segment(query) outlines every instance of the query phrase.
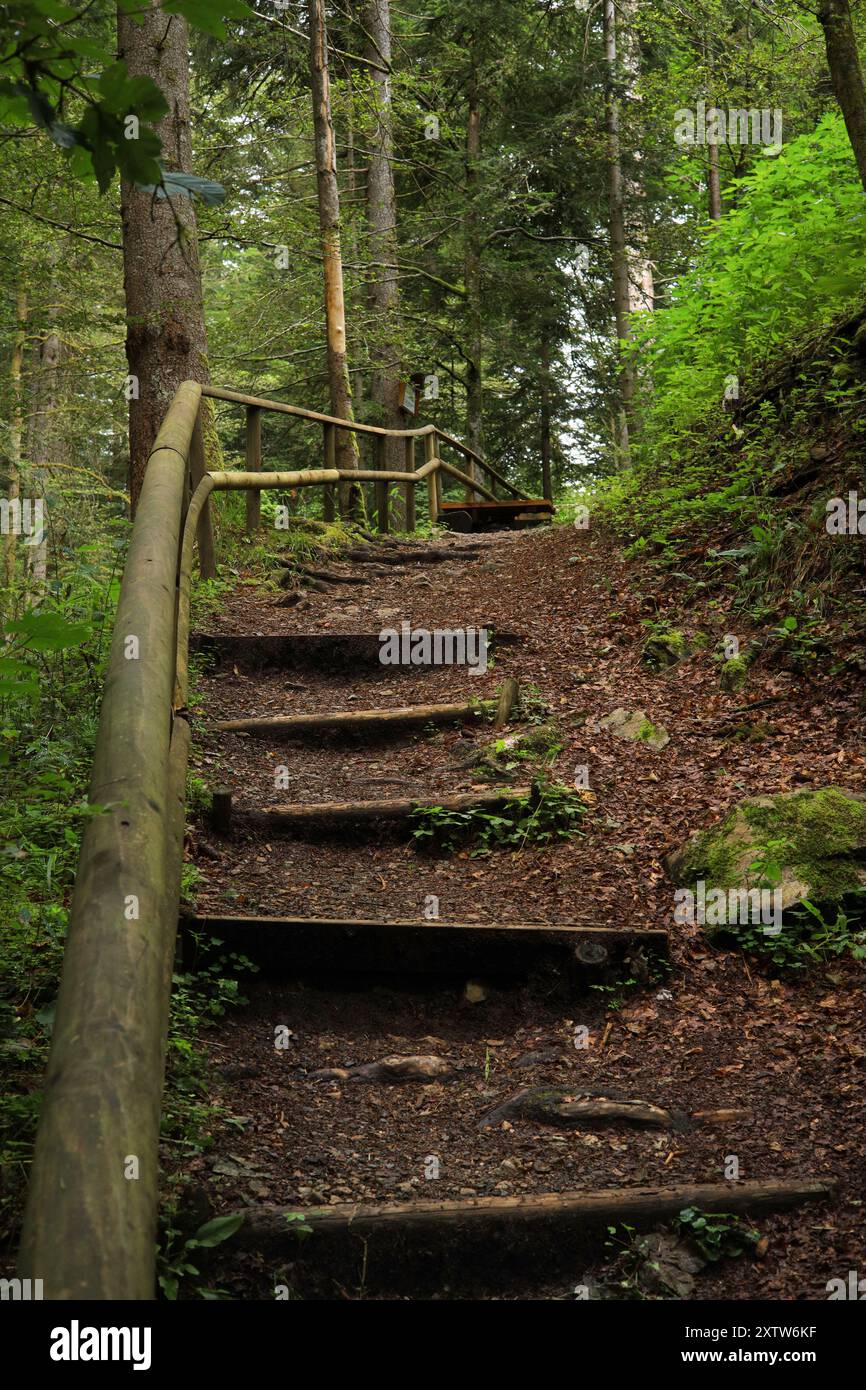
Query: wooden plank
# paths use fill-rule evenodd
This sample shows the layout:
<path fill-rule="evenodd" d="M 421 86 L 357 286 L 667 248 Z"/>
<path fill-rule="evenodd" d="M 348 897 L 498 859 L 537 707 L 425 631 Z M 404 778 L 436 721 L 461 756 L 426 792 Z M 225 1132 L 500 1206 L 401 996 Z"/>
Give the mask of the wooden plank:
<path fill-rule="evenodd" d="M 218 835 L 229 836 L 231 832 L 233 798 L 231 790 L 222 786 L 213 789 L 210 816 L 210 822 L 213 829 Z"/>
<path fill-rule="evenodd" d="M 373 929 L 389 932 L 418 931 L 430 933 L 457 932 L 463 934 L 503 933 L 512 936 L 523 934 L 533 937 L 564 934 L 570 939 L 586 938 L 605 943 L 618 942 L 627 944 L 637 942 L 653 946 L 662 946 L 668 941 L 668 931 L 662 928 L 612 927 L 572 923 L 492 922 L 456 922 L 421 919 L 386 921 L 374 919 L 227 916 L 223 915 L 197 915 L 186 920 L 195 930 L 216 931 L 232 928 L 259 928 L 267 930 L 305 928 L 321 931 L 336 929 L 352 932 Z"/>
<path fill-rule="evenodd" d="M 513 678 L 509 677 L 504 682 L 499 694 L 494 722 L 494 729 L 499 730 L 503 729 L 509 722 L 513 708 L 518 698 L 518 682 Z"/>
<path fill-rule="evenodd" d="M 210 504 L 206 502 L 198 522 L 197 535 L 200 574 L 202 579 L 207 580 L 215 578 L 217 573 L 215 540 L 214 535 L 212 511 Z M 192 489 L 193 493 L 204 476 L 206 469 L 204 441 L 202 426 L 202 411 L 206 408 L 200 405 L 194 426 L 190 447 L 189 460 Z"/>
<path fill-rule="evenodd" d="M 250 407 L 246 413 L 246 470 L 250 472 L 261 472 L 262 463 L 261 409 Z M 256 533 L 260 526 L 260 495 L 258 491 L 248 490 L 246 496 L 246 530 L 248 535 Z"/>
<path fill-rule="evenodd" d="M 666 1187 L 609 1187 L 601 1190 L 527 1194 L 522 1197 L 467 1197 L 459 1201 L 382 1202 L 368 1205 L 345 1203 L 331 1207 L 247 1207 L 235 1243 L 249 1251 L 293 1250 L 299 1248 L 290 1217 L 300 1212 L 313 1231 L 308 1250 L 313 1259 L 320 1241 L 372 1241 L 392 1235 L 411 1241 L 447 1240 L 475 1233 L 488 1237 L 496 1228 L 511 1233 L 516 1228 L 552 1227 L 560 1238 L 622 1222 L 643 1223 L 673 1218 L 686 1207 L 697 1207 L 704 1212 L 720 1211 L 756 1215 L 816 1201 L 827 1201 L 834 1192 L 834 1183 L 817 1179 L 782 1179 L 701 1183 L 679 1183 Z"/>
<path fill-rule="evenodd" d="M 415 483 L 407 483 L 404 488 L 405 524 L 404 530 L 408 533 L 416 531 L 416 508 Z M 404 442 L 405 452 L 405 461 L 404 468 L 407 473 L 414 474 L 415 470 L 415 437 L 407 437 Z"/>
<path fill-rule="evenodd" d="M 259 737 L 301 737 L 307 733 L 351 730 L 371 734 L 407 727 L 479 720 L 489 715 L 496 707 L 495 700 L 409 706 L 388 709 L 353 710 L 299 715 L 243 718 L 216 722 L 212 727 L 219 732 L 243 732 Z"/>
<path fill-rule="evenodd" d="M 353 671 L 363 667 L 367 672 L 392 681 L 406 671 L 412 675 L 443 668 L 430 666 L 399 667 L 382 664 L 380 660 L 381 643 L 379 633 L 318 633 L 272 634 L 193 633 L 190 637 L 190 651 L 208 654 L 220 662 L 231 662 L 247 672 L 264 668 L 291 669 L 307 668 L 331 671 Z M 473 625 L 488 631 L 488 652 L 504 647 L 520 645 L 523 639 L 517 634 L 496 628 L 492 623 L 481 621 Z"/>
<path fill-rule="evenodd" d="M 378 478 L 375 484 L 375 492 L 377 523 L 378 534 L 387 535 L 390 529 L 389 508 L 389 484 L 386 478 Z M 385 437 L 375 437 L 374 444 L 374 469 L 379 472 L 386 472 L 386 458 Z M 412 485 L 407 483 L 407 487 Z"/>
<path fill-rule="evenodd" d="M 532 789 L 528 786 L 455 794 L 443 797 L 437 796 L 339 802 L 301 803 L 285 806 L 272 806 L 260 811 L 238 811 L 238 816 L 251 823 L 288 831 L 312 828 L 325 829 L 331 827 L 407 819 L 420 807 L 433 806 L 452 811 L 466 811 L 474 809 L 496 809 L 515 799 L 529 797 Z"/>
<path fill-rule="evenodd" d="M 428 507 L 430 524 L 434 524 L 437 520 L 439 509 L 438 505 L 439 497 L 437 486 L 437 476 L 436 439 L 434 434 L 430 434 L 424 439 L 425 455 L 425 469 L 429 470 L 427 474 Z"/>
<path fill-rule="evenodd" d="M 226 949 L 250 957 L 269 975 L 287 975 L 298 971 L 438 976 L 462 979 L 481 973 L 485 978 L 518 977 L 531 980 L 540 970 L 546 996 L 554 986 L 567 997 L 597 980 L 600 971 L 639 948 L 658 956 L 667 956 L 669 938 L 665 930 L 594 927 L 581 924 L 466 923 L 437 920 L 386 921 L 201 915 L 183 919 L 186 964 L 193 969 L 200 938 L 215 937 Z"/>
<path fill-rule="evenodd" d="M 326 423 L 323 427 L 323 453 L 326 471 L 336 471 L 336 430 L 334 425 Z M 323 489 L 323 517 L 326 522 L 334 522 L 337 511 L 337 499 L 334 484 L 324 484 Z"/>
<path fill-rule="evenodd" d="M 467 503 L 468 502 L 443 502 L 443 510 L 489 511 L 504 510 L 516 512 L 535 509 L 540 512 L 548 512 L 553 514 L 556 510 L 553 504 L 542 499 L 522 499 L 514 501 L 504 500 Z"/>

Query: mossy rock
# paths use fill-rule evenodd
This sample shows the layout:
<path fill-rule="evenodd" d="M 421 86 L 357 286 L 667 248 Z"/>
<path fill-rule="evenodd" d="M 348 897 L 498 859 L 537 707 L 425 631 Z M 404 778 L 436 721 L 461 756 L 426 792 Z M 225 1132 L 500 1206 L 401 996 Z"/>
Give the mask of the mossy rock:
<path fill-rule="evenodd" d="M 745 686 L 748 676 L 748 661 L 744 654 L 725 660 L 721 668 L 720 681 L 722 690 L 728 693 L 734 693 L 740 690 Z"/>
<path fill-rule="evenodd" d="M 839 903 L 846 895 L 866 887 L 866 797 L 840 788 L 828 787 L 742 800 L 720 823 L 692 835 L 684 846 L 667 857 L 665 867 L 675 885 L 692 888 L 701 880 L 709 890 L 780 888 L 783 911 L 807 899 L 817 904 Z M 770 861 L 778 867 L 781 877 L 778 883 L 769 881 L 759 864 Z"/>
<path fill-rule="evenodd" d="M 531 726 L 505 739 L 506 747 L 505 752 L 514 751 L 543 754 L 562 747 L 563 735 L 555 723 L 546 723 Z"/>
<path fill-rule="evenodd" d="M 618 737 L 632 741 L 645 743 L 655 751 L 661 751 L 670 741 L 670 736 L 662 726 L 654 725 L 643 710 L 631 712 L 619 708 L 598 721 L 599 727 Z"/>
<path fill-rule="evenodd" d="M 562 733 L 553 721 L 506 734 L 484 744 L 477 752 L 473 765 L 476 775 L 487 778 L 513 780 L 519 775 L 526 777 L 528 767 L 554 755 L 561 750 L 563 743 Z"/>
<path fill-rule="evenodd" d="M 678 630 L 671 629 L 663 632 L 655 632 L 648 637 L 644 643 L 641 654 L 641 662 L 653 671 L 659 671 L 674 666 L 688 654 L 688 645 L 684 635 Z"/>

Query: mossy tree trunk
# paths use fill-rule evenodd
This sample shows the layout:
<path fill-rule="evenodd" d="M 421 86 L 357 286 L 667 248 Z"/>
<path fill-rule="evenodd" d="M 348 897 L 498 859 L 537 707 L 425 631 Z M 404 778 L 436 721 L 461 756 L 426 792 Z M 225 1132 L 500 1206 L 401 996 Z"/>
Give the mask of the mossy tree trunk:
<path fill-rule="evenodd" d="M 209 377 L 196 218 L 193 200 L 184 194 L 161 199 L 124 182 L 120 190 L 127 330 L 126 347 L 129 375 L 129 490 L 134 514 L 154 440 L 178 385 L 189 378 L 208 385 Z M 155 127 L 162 141 L 162 166 L 168 171 L 193 172 L 190 114 L 189 31 L 185 17 L 166 14 L 157 0 L 146 0 L 135 15 L 118 12 L 118 52 L 132 75 L 150 77 L 160 88 L 170 109 Z M 210 401 L 202 400 L 206 468 L 217 469 L 221 466 Z"/>
<path fill-rule="evenodd" d="M 866 192 L 866 88 L 850 8 L 849 0 L 820 0 L 817 16 L 824 32 L 827 60 L 835 94 L 842 112 L 863 187 Z"/>

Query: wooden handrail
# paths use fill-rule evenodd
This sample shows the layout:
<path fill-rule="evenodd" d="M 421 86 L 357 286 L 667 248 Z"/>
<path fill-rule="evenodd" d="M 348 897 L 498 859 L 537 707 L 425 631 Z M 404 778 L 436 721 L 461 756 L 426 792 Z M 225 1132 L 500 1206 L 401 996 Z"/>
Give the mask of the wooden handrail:
<path fill-rule="evenodd" d="M 356 433 L 388 437 L 420 437 L 435 432 L 437 427 L 431 424 L 414 429 L 396 430 L 361 423 L 272 400 L 248 395 L 212 386 L 202 386 L 202 394 L 207 397 L 270 411 L 287 414 L 319 424 L 325 424 Z"/>
<path fill-rule="evenodd" d="M 30 1178 L 19 1259 L 21 1277 L 42 1280 L 45 1298 L 60 1300 L 144 1300 L 154 1298 L 158 1187 L 158 1144 L 170 991 L 179 905 L 184 827 L 184 795 L 190 736 L 186 718 L 192 568 L 197 538 L 203 563 L 211 543 L 202 518 L 214 490 L 289 488 L 377 481 L 429 486 L 434 521 L 440 509 L 440 476 L 447 474 L 495 501 L 493 492 L 436 455 L 439 439 L 477 457 L 430 425 L 413 430 L 390 431 L 185 381 L 174 395 L 148 461 L 121 585 L 95 746 L 89 801 L 102 811 L 88 819 L 81 845 L 41 1114 Z M 203 443 L 199 412 L 203 396 L 291 414 L 325 425 L 326 455 L 336 429 L 425 440 L 426 461 L 418 470 L 203 471 Z M 184 515 L 189 470 L 195 487 Z M 254 429 L 250 458 L 258 463 Z"/>
<path fill-rule="evenodd" d="M 89 800 L 103 810 L 88 819 L 83 836 L 70 916 L 46 1082 L 26 1204 L 19 1265 L 23 1277 L 41 1279 L 46 1299 L 151 1299 L 154 1295 L 158 1177 L 157 1162 L 170 972 L 178 914 L 181 836 L 177 834 L 177 787 L 184 787 L 187 735 L 172 719 L 177 568 L 188 453 L 201 393 L 198 383 L 184 382 L 174 397 L 148 462 L 120 590 L 95 749 Z"/>
<path fill-rule="evenodd" d="M 422 438 L 432 434 L 438 439 L 456 449 L 476 464 L 518 500 L 528 500 L 527 495 L 519 490 L 475 451 L 433 424 L 410 429 L 393 429 L 356 422 L 280 402 L 236 392 L 223 388 L 207 385 L 202 387 L 202 394 L 206 397 L 246 406 L 248 409 L 269 410 L 312 422 L 378 438 L 398 438 L 407 439 Z M 364 481 L 370 481 L 373 477 L 372 471 L 364 470 Z M 475 480 L 469 480 L 474 491 L 483 492 Z"/>

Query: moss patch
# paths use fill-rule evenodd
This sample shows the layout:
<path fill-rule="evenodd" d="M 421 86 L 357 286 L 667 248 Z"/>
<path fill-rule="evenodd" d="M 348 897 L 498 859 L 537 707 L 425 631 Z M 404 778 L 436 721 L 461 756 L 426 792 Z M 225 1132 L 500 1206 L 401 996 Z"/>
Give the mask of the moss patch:
<path fill-rule="evenodd" d="M 670 741 L 670 736 L 662 726 L 654 725 L 643 710 L 629 712 L 622 708 L 618 708 L 609 715 L 599 720 L 599 727 L 618 737 L 634 741 L 640 741 L 656 751 L 661 751 Z"/>
<path fill-rule="evenodd" d="M 817 903 L 831 903 L 866 885 L 866 798 L 841 789 L 830 787 L 744 800 L 719 824 L 695 835 L 667 861 L 667 869 L 676 884 L 689 887 L 702 880 L 711 889 L 781 887 L 783 908 L 808 898 Z"/>
<path fill-rule="evenodd" d="M 741 655 L 726 660 L 721 667 L 720 682 L 722 690 L 731 693 L 738 691 L 746 684 L 748 673 L 748 663 L 746 657 Z"/>
<path fill-rule="evenodd" d="M 645 640 L 641 654 L 642 663 L 654 672 L 675 665 L 688 654 L 688 646 L 683 632 L 673 629 L 662 631 L 655 631 Z"/>

